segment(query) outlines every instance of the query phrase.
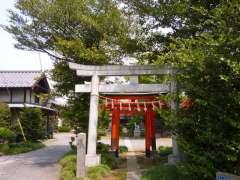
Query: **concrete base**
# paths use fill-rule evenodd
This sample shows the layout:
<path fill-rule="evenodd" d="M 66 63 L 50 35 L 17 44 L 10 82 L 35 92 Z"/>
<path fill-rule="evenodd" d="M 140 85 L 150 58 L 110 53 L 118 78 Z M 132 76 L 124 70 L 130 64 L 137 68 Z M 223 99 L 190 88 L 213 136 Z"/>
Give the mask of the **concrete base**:
<path fill-rule="evenodd" d="M 216 175 L 216 179 L 219 180 L 240 180 L 240 176 L 238 176 L 231 174 L 223 172 L 217 172 Z"/>
<path fill-rule="evenodd" d="M 171 154 L 169 155 L 168 156 L 168 164 L 173 164 L 174 165 L 178 163 L 179 161 L 180 163 L 180 159 L 176 156 L 172 154 Z"/>
<path fill-rule="evenodd" d="M 101 162 L 101 155 L 88 155 L 87 153 L 85 161 L 87 167 L 90 167 L 99 165 Z"/>

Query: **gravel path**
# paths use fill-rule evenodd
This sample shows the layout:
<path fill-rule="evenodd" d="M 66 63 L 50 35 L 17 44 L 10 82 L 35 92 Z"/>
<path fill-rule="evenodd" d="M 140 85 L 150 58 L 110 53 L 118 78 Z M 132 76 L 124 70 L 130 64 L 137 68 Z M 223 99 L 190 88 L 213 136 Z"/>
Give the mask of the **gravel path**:
<path fill-rule="evenodd" d="M 55 134 L 55 140 L 50 140 L 45 143 L 47 147 L 34 151 L 28 153 L 10 156 L 4 156 L 0 157 L 0 180 L 58 180 L 60 172 L 60 165 L 57 163 L 60 157 L 70 150 L 69 145 L 71 134 L 65 133 Z"/>

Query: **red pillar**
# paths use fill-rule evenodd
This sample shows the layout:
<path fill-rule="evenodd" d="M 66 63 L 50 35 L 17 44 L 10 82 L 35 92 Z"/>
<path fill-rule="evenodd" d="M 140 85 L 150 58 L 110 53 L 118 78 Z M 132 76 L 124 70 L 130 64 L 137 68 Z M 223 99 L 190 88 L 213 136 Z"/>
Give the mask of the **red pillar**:
<path fill-rule="evenodd" d="M 119 146 L 119 134 L 120 118 L 120 113 L 118 104 L 117 104 L 115 100 L 114 105 L 114 107 L 112 113 L 112 123 L 111 140 L 111 148 L 114 152 L 115 150 L 116 156 L 118 156 Z"/>
<path fill-rule="evenodd" d="M 155 117 L 155 113 L 152 108 L 148 111 L 150 111 L 149 113 L 151 121 L 151 139 L 152 151 L 156 151 L 156 130 Z"/>
<path fill-rule="evenodd" d="M 119 105 L 117 105 L 116 116 L 115 115 L 116 121 L 116 138 L 115 153 L 116 157 L 119 157 L 119 140 L 120 132 L 119 134 L 120 130 L 120 109 Z"/>
<path fill-rule="evenodd" d="M 115 114 L 115 109 L 112 110 L 112 114 L 111 129 L 111 150 L 114 151 L 115 149 L 114 143 L 115 145 L 114 141 L 115 143 L 115 137 L 116 131 L 115 133 L 116 129 L 116 123 L 115 116 L 116 112 Z"/>
<path fill-rule="evenodd" d="M 145 154 L 146 152 L 146 157 L 150 157 L 150 155 L 151 149 L 150 151 L 151 144 L 150 140 L 151 136 L 151 125 L 150 112 L 149 114 L 150 110 L 150 108 L 148 105 L 145 117 L 145 142 L 146 150 Z"/>

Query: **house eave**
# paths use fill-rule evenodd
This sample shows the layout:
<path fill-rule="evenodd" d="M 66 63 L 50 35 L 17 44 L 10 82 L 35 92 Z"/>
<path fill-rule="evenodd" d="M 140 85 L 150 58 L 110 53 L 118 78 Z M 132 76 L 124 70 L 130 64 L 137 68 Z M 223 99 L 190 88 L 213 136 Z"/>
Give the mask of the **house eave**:
<path fill-rule="evenodd" d="M 35 104 L 21 103 L 8 103 L 8 106 L 11 108 L 22 108 L 26 107 L 33 108 L 38 108 L 50 111 L 56 112 L 57 111 L 53 109 L 48 107 Z"/>

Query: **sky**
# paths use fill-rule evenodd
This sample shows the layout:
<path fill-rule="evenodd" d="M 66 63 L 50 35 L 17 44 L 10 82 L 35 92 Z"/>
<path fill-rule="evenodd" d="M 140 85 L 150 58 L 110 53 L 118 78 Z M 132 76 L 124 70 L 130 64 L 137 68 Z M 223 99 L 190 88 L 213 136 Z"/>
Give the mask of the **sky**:
<path fill-rule="evenodd" d="M 9 33 L 8 33 L 1 28 L 0 29 L 0 70 L 47 70 L 52 68 L 52 62 L 49 57 L 48 55 L 41 53 L 36 52 L 19 50 L 13 47 L 16 42 Z M 9 9 L 13 9 L 14 8 L 15 0 L 0 0 L 0 24 L 5 25 L 9 24 L 8 23 L 8 14 L 7 10 Z"/>

